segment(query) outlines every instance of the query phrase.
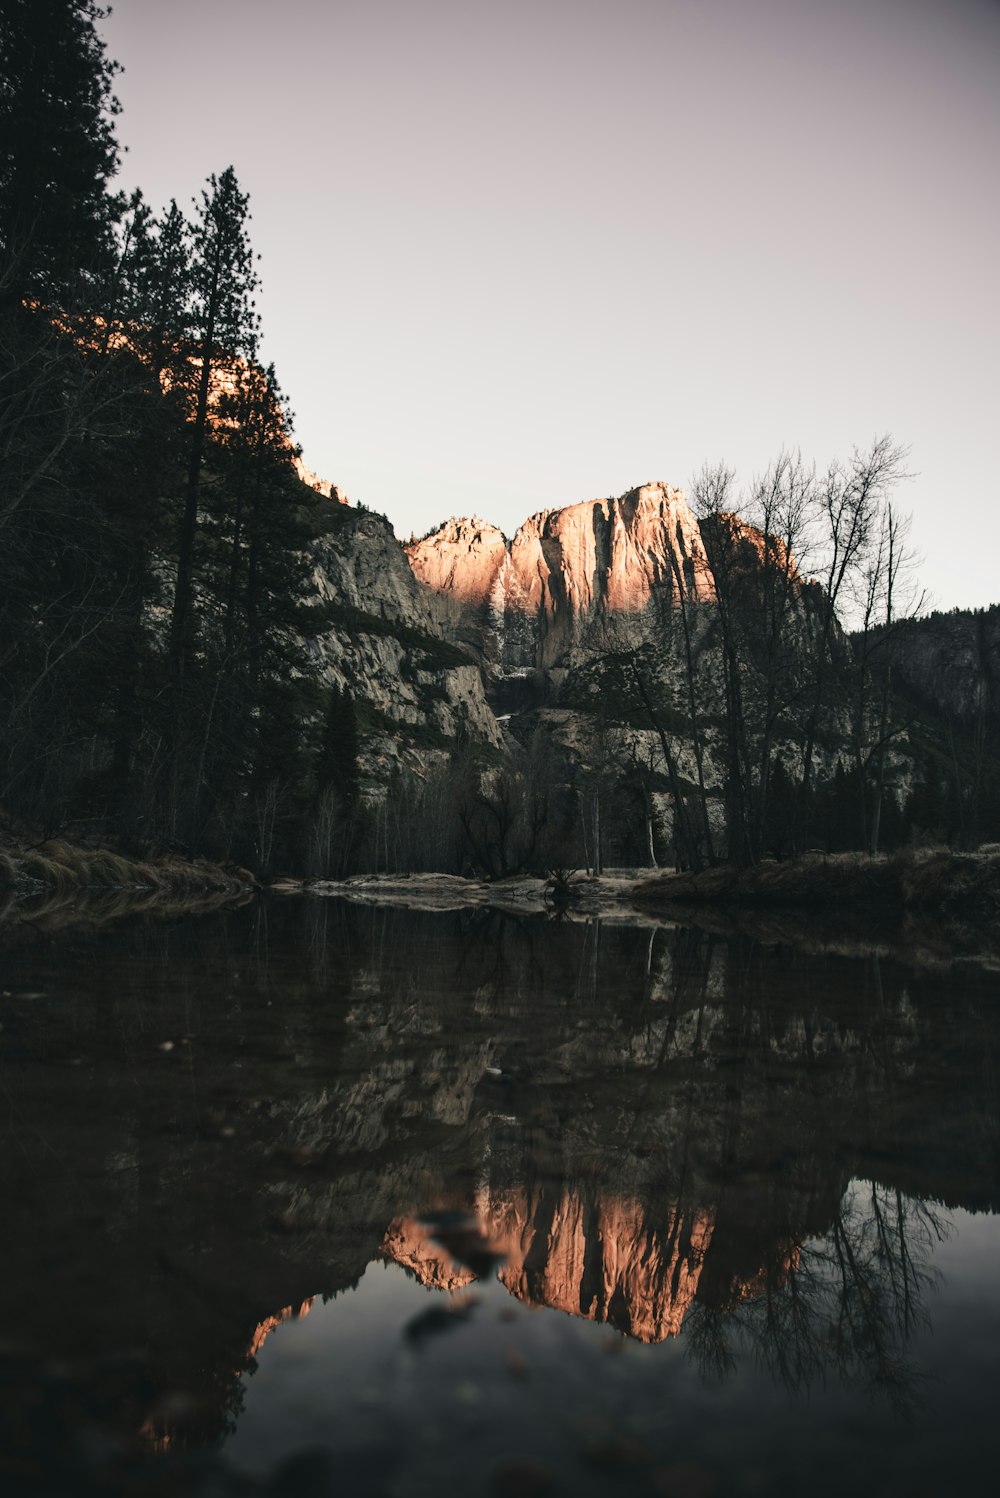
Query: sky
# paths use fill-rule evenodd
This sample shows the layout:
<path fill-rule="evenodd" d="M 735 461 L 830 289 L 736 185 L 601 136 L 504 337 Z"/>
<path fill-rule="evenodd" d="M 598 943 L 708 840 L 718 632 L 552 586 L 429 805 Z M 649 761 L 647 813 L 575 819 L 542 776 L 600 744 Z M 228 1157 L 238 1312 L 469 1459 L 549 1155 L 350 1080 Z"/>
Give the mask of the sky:
<path fill-rule="evenodd" d="M 355 499 L 387 515 L 402 538 L 456 515 L 482 514 L 511 534 L 529 514 L 662 480 L 684 488 L 705 462 L 727 462 L 747 482 L 783 448 L 799 449 L 822 467 L 886 431 L 909 448 L 912 477 L 898 493 L 935 607 L 1000 602 L 1000 0 L 379 0 L 119 0 L 100 30 L 125 72 L 117 80 L 123 185 L 188 206 L 209 174 L 232 164 L 250 199 L 263 286 L 264 348 L 291 400 L 306 463 Z"/>

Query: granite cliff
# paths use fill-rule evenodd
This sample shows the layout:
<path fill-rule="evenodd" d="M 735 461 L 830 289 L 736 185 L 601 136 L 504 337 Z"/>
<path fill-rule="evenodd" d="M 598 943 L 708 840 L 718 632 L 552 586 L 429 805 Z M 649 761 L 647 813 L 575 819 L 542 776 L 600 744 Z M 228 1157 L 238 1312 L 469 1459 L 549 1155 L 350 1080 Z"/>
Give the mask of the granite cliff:
<path fill-rule="evenodd" d="M 348 687 L 361 707 L 371 774 L 382 781 L 397 767 L 425 771 L 462 741 L 517 755 L 540 729 L 570 782 L 588 774 L 640 778 L 651 858 L 656 819 L 669 837 L 678 800 L 666 771 L 664 733 L 669 734 L 678 795 L 705 797 L 704 817 L 723 846 L 728 761 L 725 635 L 715 583 L 721 554 L 730 571 L 744 718 L 755 738 L 743 773 L 761 777 L 761 765 L 782 761 L 793 778 L 799 771 L 810 702 L 825 669 L 830 681 L 846 676 L 850 649 L 836 619 L 828 636 L 821 591 L 801 576 L 780 544 L 729 512 L 699 522 L 681 490 L 657 481 L 611 497 L 538 512 L 510 537 L 481 517 L 455 518 L 401 547 L 384 518 L 349 507 L 332 487 L 338 520 L 315 552 L 315 587 L 334 615 L 331 628 L 311 646 L 327 682 Z M 884 770 L 898 808 L 905 804 L 935 748 L 918 745 L 906 721 L 906 697 L 937 718 L 964 723 L 995 718 L 1000 661 L 995 610 L 979 616 L 937 616 L 898 627 L 891 653 L 893 686 L 904 693 Z M 822 728 L 812 750 L 816 783 L 831 783 L 838 765 L 856 766 L 872 733 L 870 722 L 854 721 L 851 690 L 823 693 Z M 632 833 L 618 855 L 634 861 L 638 844 Z"/>
<path fill-rule="evenodd" d="M 532 668 L 549 669 L 577 661 L 599 646 L 602 633 L 615 616 L 643 617 L 682 596 L 689 601 L 709 601 L 713 595 L 700 528 L 682 492 L 662 483 L 650 483 L 623 495 L 542 511 L 526 520 L 509 543 L 496 527 L 477 518 L 454 520 L 406 547 L 410 563 L 444 635 L 477 651 L 489 670 L 499 674 Z"/>
<path fill-rule="evenodd" d="M 379 515 L 341 503 L 332 513 L 333 521 L 312 554 L 317 597 L 326 604 L 330 627 L 308 643 L 325 683 L 349 689 L 358 710 L 370 769 L 387 773 L 400 764 L 419 766 L 446 752 L 461 738 L 496 747 L 501 733 L 486 699 L 479 664 L 470 654 L 446 639 L 411 571 L 389 522 Z"/>

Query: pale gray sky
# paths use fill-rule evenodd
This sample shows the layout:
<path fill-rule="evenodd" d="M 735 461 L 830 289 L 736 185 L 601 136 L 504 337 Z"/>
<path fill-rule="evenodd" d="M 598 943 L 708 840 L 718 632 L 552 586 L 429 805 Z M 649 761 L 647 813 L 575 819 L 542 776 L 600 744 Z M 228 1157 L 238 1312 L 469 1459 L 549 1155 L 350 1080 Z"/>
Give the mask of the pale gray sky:
<path fill-rule="evenodd" d="M 262 273 L 266 350 L 291 398 L 306 462 L 409 533 L 456 514 L 482 513 L 510 532 L 532 511 L 623 491 L 653 478 L 685 486 L 704 460 L 725 460 L 748 477 L 786 444 L 823 463 L 886 430 L 911 447 L 916 478 L 901 496 L 925 560 L 921 573 L 939 607 L 1000 601 L 1000 290 L 1000 4 L 995 0 L 288 0 L 118 0 L 102 32 L 126 71 L 119 81 L 125 184 L 186 204 L 209 173 L 232 163 L 251 199 Z"/>

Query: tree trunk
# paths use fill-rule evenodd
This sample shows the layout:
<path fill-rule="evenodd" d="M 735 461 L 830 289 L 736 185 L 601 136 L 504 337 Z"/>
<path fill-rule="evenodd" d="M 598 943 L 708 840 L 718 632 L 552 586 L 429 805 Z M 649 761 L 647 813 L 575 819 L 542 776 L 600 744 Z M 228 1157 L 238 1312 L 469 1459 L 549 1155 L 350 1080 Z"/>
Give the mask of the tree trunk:
<path fill-rule="evenodd" d="M 221 267 L 221 243 L 217 240 L 213 265 L 194 423 L 191 442 L 184 509 L 179 540 L 177 572 L 171 630 L 171 651 L 174 674 L 179 681 L 183 677 L 190 650 L 190 619 L 193 597 L 193 570 L 201 469 L 204 451 L 216 320 L 218 314 L 219 286 Z"/>
<path fill-rule="evenodd" d="M 710 866 L 715 863 L 712 833 L 704 776 L 702 737 L 698 722 L 697 704 L 694 683 L 694 661 L 683 579 L 673 545 L 669 551 L 672 572 L 677 589 L 685 652 L 685 670 L 692 739 L 699 789 L 699 798 L 707 859 Z"/>
<path fill-rule="evenodd" d="M 602 872 L 600 810 L 600 792 L 599 788 L 594 791 L 593 804 L 593 830 L 594 852 L 594 875 L 599 878 Z"/>
<path fill-rule="evenodd" d="M 633 657 L 632 666 L 637 686 L 645 708 L 659 737 L 667 769 L 675 811 L 675 844 L 679 843 L 693 870 L 697 872 L 703 868 L 703 861 L 695 839 L 692 835 L 687 816 L 687 809 L 682 797 L 674 756 L 667 736 L 659 721 L 637 663 Z"/>

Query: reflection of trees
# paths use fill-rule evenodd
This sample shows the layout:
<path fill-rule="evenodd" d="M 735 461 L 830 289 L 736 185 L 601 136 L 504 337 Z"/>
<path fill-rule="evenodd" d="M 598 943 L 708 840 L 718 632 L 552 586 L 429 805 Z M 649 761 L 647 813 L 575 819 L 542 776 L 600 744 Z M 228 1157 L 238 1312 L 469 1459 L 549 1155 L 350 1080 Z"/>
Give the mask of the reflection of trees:
<path fill-rule="evenodd" d="M 995 975 L 922 973 L 886 956 L 879 965 L 673 927 L 642 934 L 613 922 L 563 923 L 487 910 L 433 915 L 335 902 L 272 900 L 196 922 L 137 922 L 60 934 L 57 962 L 36 930 L 8 949 L 2 1044 L 16 1146 L 0 1156 L 11 1266 L 0 1303 L 5 1329 L 61 1346 L 105 1338 L 150 1347 L 150 1360 L 170 1387 L 202 1391 L 211 1410 L 221 1407 L 252 1328 L 282 1305 L 354 1283 L 396 1217 L 445 1204 L 472 1210 L 485 1175 L 492 1198 L 527 1201 L 534 1233 L 526 1295 L 561 1202 L 579 1204 L 579 1295 L 615 1324 L 637 1326 L 650 1302 L 652 1250 L 667 1285 L 677 1263 L 689 1266 L 684 1332 L 703 1372 L 721 1377 L 745 1348 L 794 1389 L 835 1374 L 880 1387 L 899 1404 L 913 1393 L 905 1346 L 926 1302 L 928 1252 L 942 1226 L 912 1199 L 925 1195 L 968 1207 L 998 1200 L 996 1074 L 1000 1043 Z M 38 1243 L 61 1262 L 39 1306 L 20 1286 L 33 1281 Z M 600 1246 L 615 1240 L 615 1275 L 594 1286 Z M 17 995 L 50 986 L 51 970 L 71 979 L 43 1005 Z M 890 1185 L 843 1190 L 849 1177 L 878 1173 Z M 712 1223 L 691 1242 L 690 1223 Z M 87 1202 L 64 1188 L 76 1178 Z"/>
<path fill-rule="evenodd" d="M 929 1262 L 934 1245 L 948 1235 L 949 1224 L 931 1205 L 874 1182 L 855 1181 L 847 1188 L 828 1232 L 790 1251 L 785 1261 L 769 1264 L 760 1287 L 734 1286 L 732 1299 L 721 1305 L 695 1303 L 685 1325 L 688 1349 L 702 1376 L 719 1383 L 735 1369 L 738 1357 L 748 1354 L 789 1390 L 803 1391 L 832 1374 L 846 1383 L 859 1384 L 883 1396 L 900 1412 L 916 1403 L 918 1372 L 905 1354 L 912 1333 L 928 1321 L 922 1297 L 937 1277 Z"/>

